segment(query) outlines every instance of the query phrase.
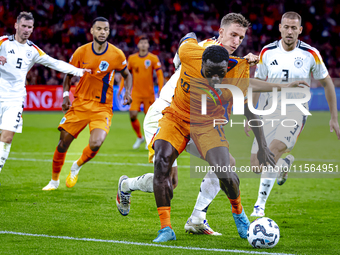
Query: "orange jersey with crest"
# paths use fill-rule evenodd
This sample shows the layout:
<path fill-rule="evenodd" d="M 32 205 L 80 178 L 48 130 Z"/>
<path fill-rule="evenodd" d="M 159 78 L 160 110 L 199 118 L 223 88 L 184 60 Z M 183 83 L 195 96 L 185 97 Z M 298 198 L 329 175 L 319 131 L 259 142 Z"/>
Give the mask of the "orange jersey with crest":
<path fill-rule="evenodd" d="M 126 58 L 123 52 L 112 44 L 107 43 L 107 47 L 103 53 L 97 54 L 93 48 L 93 43 L 88 43 L 78 48 L 74 53 L 70 60 L 70 64 L 80 68 L 92 69 L 92 74 L 86 73 L 81 78 L 76 88 L 74 96 L 75 98 L 73 104 L 89 100 L 96 101 L 107 105 L 112 108 L 113 100 L 113 89 L 114 75 L 116 71 L 122 71 L 127 67 Z"/>
<path fill-rule="evenodd" d="M 179 55 L 182 65 L 180 77 L 177 83 L 173 100 L 170 107 L 165 109 L 164 112 L 168 112 L 176 115 L 186 122 L 201 124 L 208 124 L 212 123 L 214 119 L 224 119 L 225 108 L 222 106 L 226 104 L 232 105 L 232 93 L 227 89 L 215 89 L 210 86 L 208 82 L 203 76 L 201 71 L 202 67 L 202 56 L 205 48 L 198 45 L 195 39 L 190 38 L 183 42 L 179 49 Z M 249 84 L 249 66 L 247 60 L 231 56 L 228 65 L 228 71 L 221 84 L 230 84 L 239 87 L 242 91 L 245 98 Z M 207 115 L 202 115 L 201 111 L 202 105 L 202 94 L 207 94 Z"/>
<path fill-rule="evenodd" d="M 143 57 L 140 56 L 138 52 L 128 57 L 128 69 L 131 71 L 133 78 L 132 97 L 141 97 L 139 98 L 151 97 L 154 95 L 153 72 L 161 69 L 161 64 L 159 58 L 155 54 L 149 53 Z"/>

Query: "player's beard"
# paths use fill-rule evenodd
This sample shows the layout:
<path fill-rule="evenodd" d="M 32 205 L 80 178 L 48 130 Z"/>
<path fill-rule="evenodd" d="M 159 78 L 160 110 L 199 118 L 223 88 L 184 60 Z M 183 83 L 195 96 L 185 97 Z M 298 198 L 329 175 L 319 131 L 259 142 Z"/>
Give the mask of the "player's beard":
<path fill-rule="evenodd" d="M 99 41 L 95 36 L 94 39 L 99 45 L 103 45 L 107 40 L 107 38 L 103 41 Z"/>

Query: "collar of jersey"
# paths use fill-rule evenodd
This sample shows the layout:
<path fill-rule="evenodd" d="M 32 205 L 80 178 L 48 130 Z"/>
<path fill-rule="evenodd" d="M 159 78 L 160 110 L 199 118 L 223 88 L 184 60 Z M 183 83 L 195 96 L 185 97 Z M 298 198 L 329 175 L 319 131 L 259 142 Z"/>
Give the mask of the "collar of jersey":
<path fill-rule="evenodd" d="M 137 55 L 141 58 L 144 58 L 148 56 L 149 52 L 144 56 L 142 56 L 139 54 Z"/>
<path fill-rule="evenodd" d="M 94 43 L 92 43 L 92 50 L 95 55 L 102 55 L 107 51 L 109 43 L 107 41 L 107 46 L 105 50 L 101 53 L 96 53 L 94 49 Z"/>

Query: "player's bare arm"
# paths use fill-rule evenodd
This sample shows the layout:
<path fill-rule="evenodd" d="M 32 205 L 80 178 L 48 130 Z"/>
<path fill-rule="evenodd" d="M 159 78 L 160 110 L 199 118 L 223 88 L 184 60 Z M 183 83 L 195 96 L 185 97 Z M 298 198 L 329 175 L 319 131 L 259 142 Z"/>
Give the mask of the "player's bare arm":
<path fill-rule="evenodd" d="M 337 136 L 338 140 L 340 140 L 340 132 L 338 120 L 337 103 L 336 95 L 334 85 L 332 80 L 330 76 L 328 74 L 324 79 L 320 80 L 319 80 L 323 87 L 324 87 L 326 99 L 328 103 L 331 115 L 331 118 L 329 122 L 330 128 L 330 132 L 334 132 L 332 131 L 334 130 Z"/>
<path fill-rule="evenodd" d="M 121 74 L 125 80 L 124 86 L 125 88 L 124 101 L 123 105 L 130 105 L 132 102 L 131 94 L 132 84 L 132 76 L 128 68 L 125 68 L 121 73 Z"/>
<path fill-rule="evenodd" d="M 0 56 L 0 65 L 5 65 L 3 64 L 7 63 L 7 61 L 6 57 L 2 56 Z"/>
<path fill-rule="evenodd" d="M 295 81 L 287 84 L 271 83 L 255 78 L 251 78 L 249 81 L 249 88 L 250 86 L 253 90 L 253 92 L 272 92 L 272 90 L 274 87 L 278 89 L 278 91 L 281 91 L 282 88 L 292 87 L 296 87 L 303 88 L 306 86 L 310 87 L 308 86 L 310 85 L 306 82 L 302 80 L 298 81 Z"/>
<path fill-rule="evenodd" d="M 269 149 L 266 142 L 262 126 L 261 127 L 260 121 L 255 121 L 260 119 L 259 118 L 258 116 L 249 111 L 248 104 L 246 104 L 245 107 L 245 116 L 246 116 L 248 120 L 252 119 L 255 127 L 252 128 L 252 129 L 257 140 L 259 146 L 259 150 L 257 154 L 257 157 L 261 166 L 261 164 L 267 167 L 267 163 L 274 167 L 275 167 L 276 161 L 275 163 L 274 155 Z"/>

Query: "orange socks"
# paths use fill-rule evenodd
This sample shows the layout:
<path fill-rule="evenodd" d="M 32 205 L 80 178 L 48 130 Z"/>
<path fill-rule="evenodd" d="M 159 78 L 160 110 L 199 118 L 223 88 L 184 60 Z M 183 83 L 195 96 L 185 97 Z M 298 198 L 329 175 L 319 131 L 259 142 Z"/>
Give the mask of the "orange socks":
<path fill-rule="evenodd" d="M 243 207 L 242 206 L 241 202 L 241 198 L 239 194 L 238 198 L 234 199 L 230 199 L 229 197 L 230 202 L 232 206 L 232 213 L 239 214 L 243 213 L 242 212 Z"/>
<path fill-rule="evenodd" d="M 57 147 L 54 153 L 52 167 L 52 180 L 56 181 L 60 179 L 59 178 L 60 172 L 64 163 L 66 155 L 66 152 L 62 153 L 57 150 Z"/>
<path fill-rule="evenodd" d="M 138 138 L 142 138 L 142 135 L 140 127 L 140 123 L 138 119 L 137 119 L 133 121 L 131 121 L 132 126 L 138 137 Z"/>
<path fill-rule="evenodd" d="M 93 151 L 91 150 L 89 145 L 87 145 L 84 149 L 82 154 L 81 156 L 77 161 L 77 165 L 80 166 L 92 159 L 97 154 L 99 150 L 97 151 Z"/>
<path fill-rule="evenodd" d="M 162 229 L 168 226 L 172 229 L 170 221 L 170 213 L 171 207 L 169 206 L 165 206 L 163 207 L 159 207 L 157 208 L 161 224 L 161 229 Z"/>

